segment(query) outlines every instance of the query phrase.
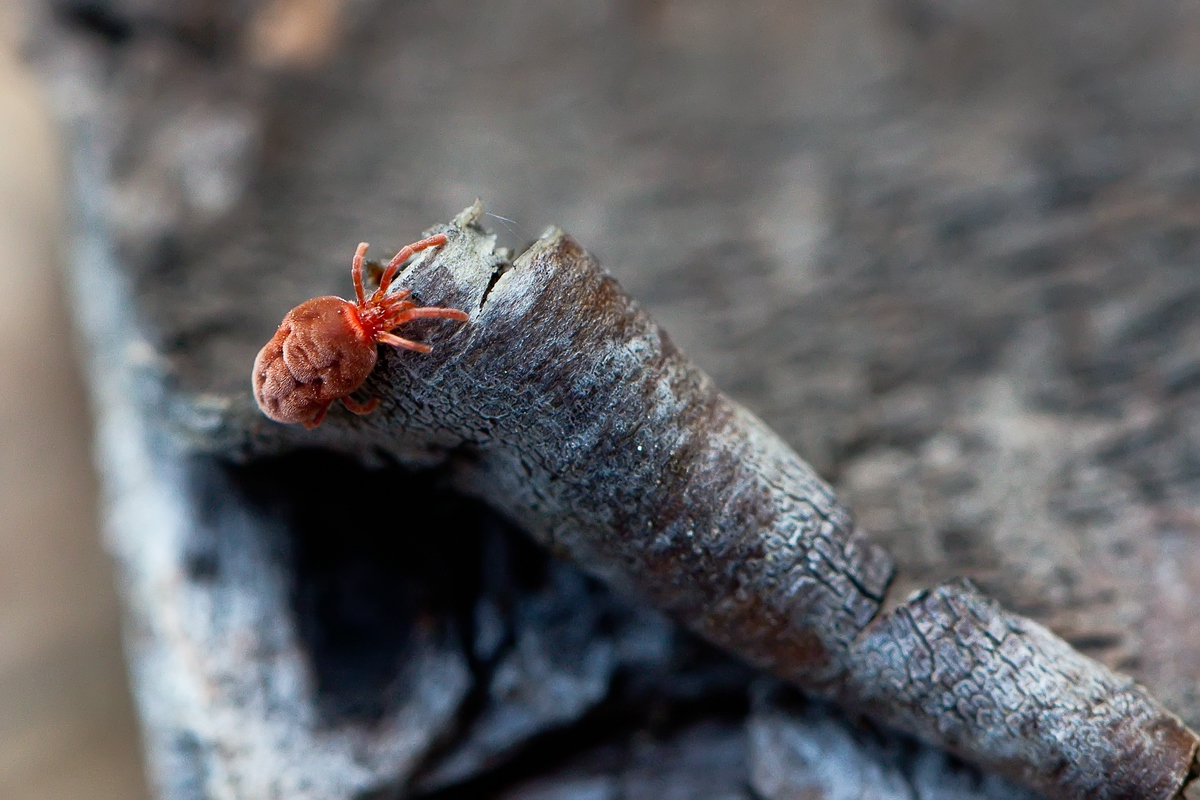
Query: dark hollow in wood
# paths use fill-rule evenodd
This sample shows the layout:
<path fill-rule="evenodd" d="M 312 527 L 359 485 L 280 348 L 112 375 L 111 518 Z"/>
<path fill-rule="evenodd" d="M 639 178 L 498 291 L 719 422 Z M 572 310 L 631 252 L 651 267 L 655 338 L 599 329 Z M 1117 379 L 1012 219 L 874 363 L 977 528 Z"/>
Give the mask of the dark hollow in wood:
<path fill-rule="evenodd" d="M 420 258 L 398 281 L 421 302 L 473 310 L 471 321 L 455 332 L 417 326 L 420 339 L 435 345 L 430 357 L 386 350 L 365 389 L 382 397 L 379 411 L 363 419 L 339 413 L 312 435 L 252 420 L 244 456 L 317 441 L 340 448 L 382 449 L 410 464 L 449 462 L 459 487 L 484 499 L 544 543 L 620 589 L 646 597 L 705 638 L 800 686 L 1010 776 L 1053 797 L 1143 800 L 1178 797 L 1194 769 L 1198 738 L 1139 686 L 1080 654 L 1038 624 L 1005 612 L 965 582 L 950 582 L 897 603 L 886 598 L 894 567 L 889 556 L 860 533 L 826 484 L 762 421 L 726 397 L 581 247 L 560 231 L 551 230 L 509 265 L 479 225 L 478 203 L 442 230 L 451 240 L 436 256 Z"/>

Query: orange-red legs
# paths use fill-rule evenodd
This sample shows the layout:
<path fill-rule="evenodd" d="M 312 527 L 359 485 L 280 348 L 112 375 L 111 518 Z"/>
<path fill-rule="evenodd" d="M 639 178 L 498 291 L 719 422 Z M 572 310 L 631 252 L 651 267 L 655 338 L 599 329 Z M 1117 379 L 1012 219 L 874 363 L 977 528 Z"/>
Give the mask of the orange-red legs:
<path fill-rule="evenodd" d="M 360 415 L 364 415 L 369 413 L 377 407 L 379 403 L 379 398 L 372 398 L 364 403 L 360 403 L 348 395 L 341 399 L 344 406 L 353 413 Z"/>

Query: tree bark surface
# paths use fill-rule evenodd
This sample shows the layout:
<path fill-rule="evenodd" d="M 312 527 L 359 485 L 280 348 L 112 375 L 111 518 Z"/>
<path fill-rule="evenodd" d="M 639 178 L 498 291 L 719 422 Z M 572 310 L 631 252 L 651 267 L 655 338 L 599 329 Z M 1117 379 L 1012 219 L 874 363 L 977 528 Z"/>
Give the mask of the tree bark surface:
<path fill-rule="evenodd" d="M 893 572 L 892 558 L 858 532 L 829 487 L 759 419 L 721 394 L 710 378 L 689 362 L 659 326 L 568 235 L 552 229 L 510 264 L 498 260 L 479 224 L 483 208 L 477 203 L 443 231 L 451 240 L 436 253 L 418 259 L 397 281 L 420 302 L 472 310 L 469 324 L 451 333 L 434 323 L 420 326 L 435 350 L 429 357 L 389 351 L 365 389 L 384 401 L 372 416 L 331 413 L 321 438 L 390 450 L 398 459 L 449 459 L 459 487 L 482 498 L 552 549 L 629 594 L 646 598 L 706 639 L 791 682 L 1058 798 L 1178 798 L 1195 767 L 1198 738 L 1141 687 L 1082 656 L 1044 627 L 1002 610 L 966 582 L 948 582 L 882 611 Z M 297 445 L 311 434 L 293 428 L 280 435 Z"/>

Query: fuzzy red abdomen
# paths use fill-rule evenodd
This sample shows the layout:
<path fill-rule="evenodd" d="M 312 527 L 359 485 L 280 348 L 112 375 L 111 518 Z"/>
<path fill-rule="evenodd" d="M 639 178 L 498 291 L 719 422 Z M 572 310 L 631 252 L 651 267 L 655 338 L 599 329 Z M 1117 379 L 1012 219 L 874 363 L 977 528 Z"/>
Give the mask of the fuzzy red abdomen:
<path fill-rule="evenodd" d="M 364 331 L 354 305 L 338 297 L 320 297 L 302 303 L 287 314 L 273 337 L 258 354 L 253 371 L 254 396 L 268 417 L 281 422 L 307 422 L 331 402 L 352 393 L 363 383 L 375 365 L 377 355 L 375 342 Z"/>

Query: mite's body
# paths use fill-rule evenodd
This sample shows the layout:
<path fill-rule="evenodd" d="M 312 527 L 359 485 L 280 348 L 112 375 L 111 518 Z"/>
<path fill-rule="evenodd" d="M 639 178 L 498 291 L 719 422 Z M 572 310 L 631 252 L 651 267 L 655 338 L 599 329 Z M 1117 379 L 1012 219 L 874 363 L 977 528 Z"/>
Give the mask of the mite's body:
<path fill-rule="evenodd" d="M 273 420 L 288 423 L 298 422 L 311 429 L 319 425 L 331 405 L 339 399 L 354 413 L 366 414 L 378 404 L 377 398 L 361 405 L 349 396 L 367 379 L 377 360 L 377 342 L 425 353 L 430 351 L 429 346 L 396 336 L 390 331 L 410 320 L 421 318 L 444 318 L 465 321 L 469 316 L 461 310 L 431 307 L 420 308 L 407 299 L 409 290 L 386 295 L 400 265 L 416 252 L 445 243 L 446 237 L 440 234 L 404 247 L 385 268 L 378 289 L 367 299 L 362 286 L 362 265 L 367 243 L 359 244 L 351 267 L 357 303 L 332 296 L 319 297 L 303 303 L 288 312 L 273 337 L 262 349 L 255 360 L 252 378 L 255 399 L 263 412 Z"/>

